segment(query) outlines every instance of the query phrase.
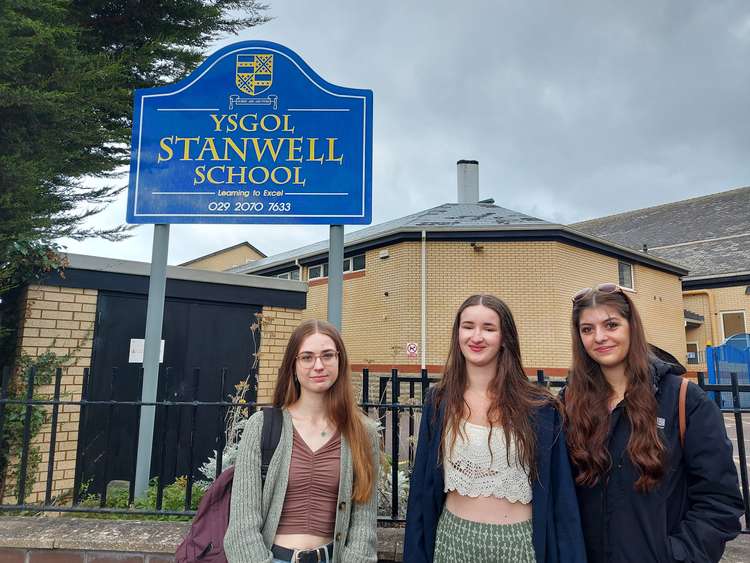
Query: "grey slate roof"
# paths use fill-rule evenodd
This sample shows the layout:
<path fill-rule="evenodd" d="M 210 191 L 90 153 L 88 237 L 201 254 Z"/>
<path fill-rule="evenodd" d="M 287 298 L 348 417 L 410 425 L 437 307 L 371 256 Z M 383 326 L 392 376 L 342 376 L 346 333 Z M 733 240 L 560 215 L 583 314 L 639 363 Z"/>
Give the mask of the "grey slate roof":
<path fill-rule="evenodd" d="M 588 239 L 593 244 L 604 243 L 611 250 L 616 252 L 623 247 L 584 234 L 576 233 L 562 225 L 556 224 L 490 203 L 463 204 L 449 203 L 345 234 L 345 248 L 402 233 L 428 231 L 432 233 L 459 233 L 463 231 L 477 232 L 541 230 L 558 231 L 566 231 Z M 228 270 L 234 273 L 268 272 L 274 268 L 291 266 L 295 261 L 327 253 L 329 246 L 328 239 L 316 243 L 265 258 Z M 677 268 L 683 272 L 681 267 L 653 257 L 668 268 Z"/>
<path fill-rule="evenodd" d="M 645 243 L 650 254 L 687 266 L 690 271 L 688 278 L 750 272 L 750 186 L 710 195 L 632 211 L 569 225 L 574 229 L 606 239 L 639 251 Z"/>
<path fill-rule="evenodd" d="M 479 230 L 483 228 L 541 226 L 552 226 L 549 222 L 511 210 L 487 203 L 476 204 L 445 204 L 402 217 L 345 234 L 345 246 L 378 238 L 393 233 L 414 230 L 418 231 L 424 229 L 435 230 L 439 229 L 456 230 Z M 236 273 L 242 273 L 262 270 L 271 266 L 288 262 L 299 258 L 328 251 L 328 239 L 252 262 L 229 270 Z"/>

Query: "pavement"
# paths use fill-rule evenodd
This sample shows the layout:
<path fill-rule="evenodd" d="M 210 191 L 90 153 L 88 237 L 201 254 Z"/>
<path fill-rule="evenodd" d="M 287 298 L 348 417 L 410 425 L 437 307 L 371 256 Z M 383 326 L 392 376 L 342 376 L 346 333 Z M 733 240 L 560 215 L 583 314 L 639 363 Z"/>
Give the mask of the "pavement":
<path fill-rule="evenodd" d="M 721 560 L 722 563 L 746 563 L 750 562 L 750 534 L 740 534 L 738 537 L 727 545 L 723 558 Z"/>

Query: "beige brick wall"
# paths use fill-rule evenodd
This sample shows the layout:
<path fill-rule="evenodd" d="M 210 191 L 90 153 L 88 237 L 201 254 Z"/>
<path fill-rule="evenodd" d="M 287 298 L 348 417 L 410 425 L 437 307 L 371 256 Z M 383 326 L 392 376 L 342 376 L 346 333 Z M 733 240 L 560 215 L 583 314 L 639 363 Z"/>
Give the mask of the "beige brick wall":
<path fill-rule="evenodd" d="M 474 250 L 468 242 L 448 242 L 428 241 L 427 246 L 427 365 L 435 368 L 442 365 L 448 348 L 451 327 L 456 309 L 468 295 L 479 292 L 493 293 L 507 302 L 513 312 L 519 332 L 524 363 L 529 368 L 546 368 L 567 369 L 570 361 L 570 298 L 580 288 L 618 279 L 617 259 L 557 242 L 483 242 L 481 251 Z M 421 358 L 409 359 L 405 349 L 407 341 L 421 343 L 420 324 L 421 242 L 405 242 L 388 247 L 389 258 L 379 259 L 380 248 L 367 252 L 365 276 L 344 281 L 343 335 L 353 364 L 376 364 L 381 368 L 392 365 L 419 367 Z M 677 276 L 635 264 L 633 298 L 642 314 L 650 341 L 680 358 L 685 356 L 685 334 L 683 329 L 681 286 Z M 308 306 L 302 318 L 325 318 L 328 285 L 311 285 L 308 294 Z"/>
<path fill-rule="evenodd" d="M 301 321 L 301 310 L 267 306 L 263 308 L 260 321 L 261 331 L 260 349 L 258 355 L 258 403 L 267 405 L 271 401 L 274 387 L 285 348 L 291 334 Z"/>
<path fill-rule="evenodd" d="M 53 352 L 59 356 L 70 355 L 70 360 L 64 365 L 61 383 L 61 400 L 79 401 L 81 397 L 84 369 L 90 367 L 93 341 L 93 333 L 96 310 L 97 290 L 65 288 L 32 284 L 26 289 L 25 310 L 19 332 L 20 352 L 34 358 L 48 352 Z M 52 492 L 53 496 L 67 492 L 73 488 L 80 407 L 61 405 L 58 415 Z M 39 448 L 41 459 L 35 473 L 29 476 L 34 482 L 33 487 L 27 489 L 26 503 L 43 502 L 47 481 L 47 467 L 50 456 L 52 407 L 46 407 L 49 414 L 47 421 L 32 441 L 32 445 Z M 53 398 L 54 383 L 36 387 L 37 394 Z M 15 502 L 15 498 L 6 496 L 2 502 Z M 6 495 L 12 491 L 6 489 Z"/>
<path fill-rule="evenodd" d="M 717 309 L 717 313 L 735 311 L 744 311 L 745 315 L 745 332 L 750 332 L 750 296 L 745 293 L 748 284 L 742 284 L 744 285 L 710 290 L 714 295 Z M 719 316 L 716 320 L 719 327 L 717 333 L 720 338 L 724 336 L 721 326 L 721 320 Z"/>
<path fill-rule="evenodd" d="M 704 323 L 699 327 L 686 330 L 686 341 L 698 342 L 699 350 L 704 353 L 707 344 L 721 345 L 723 341 L 723 336 L 721 312 L 744 311 L 745 315 L 745 331 L 750 333 L 750 295 L 745 294 L 747 284 L 732 287 L 709 289 L 698 292 L 686 292 L 683 298 L 685 308 L 704 316 Z M 691 364 L 690 369 L 696 371 L 706 371 L 707 367 L 705 361 L 698 364 Z M 686 293 L 697 293 L 692 295 Z M 714 309 L 712 310 L 712 300 Z"/>
<path fill-rule="evenodd" d="M 232 267 L 239 266 L 262 258 L 262 256 L 245 245 L 239 247 L 223 251 L 212 256 L 205 257 L 186 264 L 186 267 L 215 271 L 224 271 Z"/>

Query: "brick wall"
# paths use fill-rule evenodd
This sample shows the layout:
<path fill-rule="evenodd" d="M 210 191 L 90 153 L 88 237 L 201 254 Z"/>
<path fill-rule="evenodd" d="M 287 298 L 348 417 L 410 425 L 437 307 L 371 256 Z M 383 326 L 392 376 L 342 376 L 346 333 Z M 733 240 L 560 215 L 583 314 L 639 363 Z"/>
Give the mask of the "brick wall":
<path fill-rule="evenodd" d="M 427 242 L 427 363 L 432 372 L 442 366 L 448 347 L 451 327 L 456 309 L 468 295 L 479 292 L 493 293 L 508 302 L 518 327 L 524 364 L 530 368 L 543 368 L 558 376 L 570 363 L 570 298 L 580 288 L 618 279 L 618 259 L 557 242 L 482 242 L 479 252 L 467 242 Z M 405 242 L 388 247 L 389 258 L 379 259 L 380 248 L 366 253 L 366 269 L 362 277 L 344 280 L 343 334 L 353 365 L 372 365 L 381 372 L 391 365 L 417 372 L 421 361 L 421 351 L 416 358 L 409 358 L 406 352 L 407 341 L 420 344 L 421 242 Z M 680 358 L 685 357 L 685 337 L 683 325 L 681 287 L 677 276 L 634 264 L 634 291 L 631 295 L 641 311 L 650 341 Z M 327 283 L 311 285 L 308 294 L 308 306 L 302 318 L 326 318 Z"/>
<path fill-rule="evenodd" d="M 64 366 L 61 384 L 61 399 L 75 401 L 81 398 L 84 368 L 90 367 L 93 341 L 93 331 L 96 311 L 97 291 L 89 289 L 64 288 L 40 285 L 32 285 L 27 288 L 23 305 L 25 312 L 22 319 L 19 332 L 20 352 L 33 358 L 39 357 L 46 352 L 52 352 L 60 356 L 71 356 Z M 60 406 L 58 415 L 52 492 L 53 496 L 64 493 L 73 488 L 80 410 L 78 406 Z M 41 455 L 40 463 L 28 477 L 35 482 L 27 489 L 26 503 L 43 502 L 46 487 L 52 428 L 49 419 L 32 441 L 32 446 L 37 447 Z M 36 390 L 38 395 L 53 397 L 54 384 L 39 386 Z M 17 501 L 13 496 L 5 496 L 3 503 L 11 503 Z M 51 413 L 51 407 L 46 408 Z M 6 490 L 7 495 L 12 491 Z"/>
<path fill-rule="evenodd" d="M 258 402 L 263 404 L 271 401 L 274 387 L 285 348 L 291 334 L 301 321 L 301 310 L 267 306 L 263 308 L 261 320 L 261 344 L 259 353 L 258 376 Z"/>
<path fill-rule="evenodd" d="M 700 351 L 705 352 L 706 344 L 722 345 L 722 323 L 721 312 L 740 311 L 745 311 L 745 331 L 750 333 L 750 296 L 745 293 L 747 285 L 743 284 L 738 286 L 712 289 L 707 289 L 705 293 L 684 296 L 684 308 L 704 316 L 704 322 L 701 326 L 686 330 L 686 341 L 697 342 Z M 700 371 L 706 371 L 707 367 L 705 361 L 698 364 L 691 364 L 691 370 Z M 713 298 L 715 310 L 711 310 L 709 295 Z"/>

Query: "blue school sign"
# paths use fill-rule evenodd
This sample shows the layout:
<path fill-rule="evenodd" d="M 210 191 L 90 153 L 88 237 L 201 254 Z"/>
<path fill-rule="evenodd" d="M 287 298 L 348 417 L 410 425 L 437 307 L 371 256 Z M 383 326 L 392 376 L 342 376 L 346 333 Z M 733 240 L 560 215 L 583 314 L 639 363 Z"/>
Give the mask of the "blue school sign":
<path fill-rule="evenodd" d="M 278 44 L 261 41 L 248 41 L 230 45 L 213 54 L 188 77 L 175 85 L 136 91 L 127 218 L 129 223 L 192 223 L 369 224 L 371 220 L 372 91 L 337 87 L 320 78 L 297 54 Z"/>

